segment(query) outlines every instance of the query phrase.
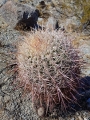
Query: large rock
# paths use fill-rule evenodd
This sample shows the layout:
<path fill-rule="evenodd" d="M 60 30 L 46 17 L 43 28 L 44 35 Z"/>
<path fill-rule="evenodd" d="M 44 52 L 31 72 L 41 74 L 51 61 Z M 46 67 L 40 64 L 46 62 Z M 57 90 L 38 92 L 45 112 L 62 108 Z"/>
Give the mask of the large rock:
<path fill-rule="evenodd" d="M 16 3 L 10 0 L 11 1 L 8 1 L 2 6 L 0 10 L 0 14 L 2 15 L 5 20 L 5 22 L 9 24 L 10 26 L 15 27 L 16 23 L 21 19 L 22 19 L 24 11 L 25 11 L 29 12 L 29 16 L 35 9 L 35 8 L 30 6 L 26 4 L 21 4 L 16 2 Z"/>
<path fill-rule="evenodd" d="M 8 24 L 12 26 L 14 26 L 17 20 L 17 8 L 13 2 L 12 1 L 8 1 L 1 7 L 0 12 L 0 13 Z"/>
<path fill-rule="evenodd" d="M 90 76 L 90 35 L 87 35 L 82 33 L 78 33 L 78 34 L 73 33 L 72 33 L 74 37 L 75 35 L 75 40 L 74 38 L 73 43 L 74 47 L 78 48 L 79 50 L 80 55 L 84 61 L 84 64 L 83 62 L 84 66 L 81 71 L 82 72 L 82 76 Z"/>
<path fill-rule="evenodd" d="M 7 1 L 5 0 L 0 0 L 0 7 Z"/>
<path fill-rule="evenodd" d="M 50 1 L 49 3 L 42 1 L 40 2 L 39 3 L 36 7 L 40 12 L 40 17 L 38 21 L 38 24 L 41 26 L 47 27 L 51 29 L 54 28 L 54 30 L 57 22 L 57 18 L 56 20 L 55 17 L 52 13 L 52 7 Z"/>

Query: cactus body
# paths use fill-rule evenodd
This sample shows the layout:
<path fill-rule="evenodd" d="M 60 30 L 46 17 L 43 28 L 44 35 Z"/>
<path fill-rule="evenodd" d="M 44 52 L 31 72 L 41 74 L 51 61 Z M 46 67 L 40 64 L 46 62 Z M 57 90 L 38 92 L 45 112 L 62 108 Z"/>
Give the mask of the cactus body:
<path fill-rule="evenodd" d="M 18 46 L 18 51 L 17 55 L 19 74 L 19 78 L 20 82 L 24 85 L 24 89 L 28 91 L 30 94 L 32 98 L 32 104 L 33 102 L 35 108 L 38 109 L 41 107 L 44 110 L 45 114 L 49 111 L 51 112 L 55 106 L 59 104 L 60 106 L 60 110 L 65 110 L 70 102 L 72 102 L 72 98 L 75 99 L 74 93 L 76 92 L 76 88 L 77 88 L 80 77 L 80 61 L 78 53 L 78 51 L 74 48 L 73 47 L 71 43 L 71 38 L 66 35 L 61 31 L 57 31 L 51 30 L 53 31 L 44 30 L 46 31 L 37 31 L 26 36 L 23 41 L 22 40 Z"/>

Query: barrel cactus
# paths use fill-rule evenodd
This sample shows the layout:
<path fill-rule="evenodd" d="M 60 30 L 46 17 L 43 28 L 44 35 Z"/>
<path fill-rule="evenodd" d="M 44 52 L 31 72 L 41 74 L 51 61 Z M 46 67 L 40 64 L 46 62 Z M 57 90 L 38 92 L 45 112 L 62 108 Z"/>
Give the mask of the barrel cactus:
<path fill-rule="evenodd" d="M 70 103 L 76 100 L 75 99 L 74 93 L 75 93 L 79 83 L 80 78 L 81 64 L 80 57 L 77 50 L 72 46 L 72 39 L 73 38 L 61 31 L 57 31 L 53 30 L 52 31 L 48 30 L 42 30 L 40 31 L 32 32 L 24 37 L 24 40 L 20 41 L 18 45 L 17 59 L 18 63 L 18 78 L 24 89 L 29 94 L 32 99 L 32 102 L 34 107 L 38 113 L 39 116 L 43 116 L 49 112 L 47 111 L 52 112 L 52 111 L 56 105 L 60 104 L 60 110 L 63 111 L 68 108 L 69 103 Z"/>

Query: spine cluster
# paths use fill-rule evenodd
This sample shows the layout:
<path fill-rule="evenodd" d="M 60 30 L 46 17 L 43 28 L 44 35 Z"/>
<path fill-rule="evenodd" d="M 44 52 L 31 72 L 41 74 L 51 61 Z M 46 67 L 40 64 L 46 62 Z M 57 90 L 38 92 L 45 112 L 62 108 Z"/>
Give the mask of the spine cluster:
<path fill-rule="evenodd" d="M 74 92 L 75 93 L 79 83 L 80 77 L 80 73 L 81 65 L 80 58 L 78 54 L 78 52 L 72 45 L 72 37 L 66 35 L 61 31 L 56 31 L 52 30 L 52 31 L 47 30 L 43 31 L 37 31 L 26 36 L 25 36 L 24 40 L 19 43 L 18 48 L 17 56 L 18 66 L 19 80 L 23 85 L 24 89 L 28 91 L 28 94 L 30 94 L 32 99 L 32 102 L 34 106 L 37 110 L 37 111 L 42 110 L 41 111 L 40 115 L 42 116 L 48 112 L 49 110 L 51 113 L 55 106 L 59 104 L 62 111 L 66 109 L 69 103 L 73 102 L 73 100 L 75 100 Z"/>

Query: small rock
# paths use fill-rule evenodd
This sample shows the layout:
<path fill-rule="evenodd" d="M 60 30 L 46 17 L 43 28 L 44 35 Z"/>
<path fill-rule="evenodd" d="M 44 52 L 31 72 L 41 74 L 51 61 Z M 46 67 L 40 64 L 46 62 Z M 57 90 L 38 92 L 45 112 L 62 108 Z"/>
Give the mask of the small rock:
<path fill-rule="evenodd" d="M 6 28 L 8 25 L 5 21 L 3 17 L 1 15 L 0 18 L 0 30 Z"/>
<path fill-rule="evenodd" d="M 37 114 L 41 117 L 44 116 L 45 112 L 44 107 L 40 107 L 37 112 L 39 113 Z"/>
<path fill-rule="evenodd" d="M 10 0 L 11 1 L 7 1 L 2 7 L 1 6 L 0 13 L 4 19 L 5 22 L 12 26 L 14 26 L 16 24 L 17 20 L 17 6 Z M 1 21 L 1 17 L 0 19 Z"/>
<path fill-rule="evenodd" d="M 82 120 L 84 119 L 80 116 L 77 116 L 75 120 Z"/>
<path fill-rule="evenodd" d="M 48 28 L 49 27 L 51 29 L 55 29 L 56 25 L 56 21 L 53 17 L 49 17 L 47 21 L 46 27 Z"/>
<path fill-rule="evenodd" d="M 72 119 L 71 117 L 71 120 L 75 120 L 74 116 Z"/>
<path fill-rule="evenodd" d="M 7 85 L 3 85 L 5 86 L 2 86 L 2 91 L 5 91 L 7 89 Z"/>
<path fill-rule="evenodd" d="M 79 114 L 80 113 L 76 112 L 76 116 L 79 116 Z"/>
<path fill-rule="evenodd" d="M 65 29 L 66 31 L 71 33 L 72 32 L 76 31 L 80 26 L 80 20 L 79 20 L 74 16 L 68 19 L 66 19 L 65 23 L 64 27 L 65 25 Z"/>
<path fill-rule="evenodd" d="M 84 120 L 87 120 L 85 117 Z"/>
<path fill-rule="evenodd" d="M 38 20 L 38 24 L 43 27 L 45 27 L 51 30 L 56 28 L 56 25 L 57 21 L 52 17 L 50 17 L 46 20 L 42 19 L 44 18 L 39 18 Z"/>
<path fill-rule="evenodd" d="M 75 116 L 75 120 L 83 120 L 80 114 L 80 113 L 77 112 Z"/>

